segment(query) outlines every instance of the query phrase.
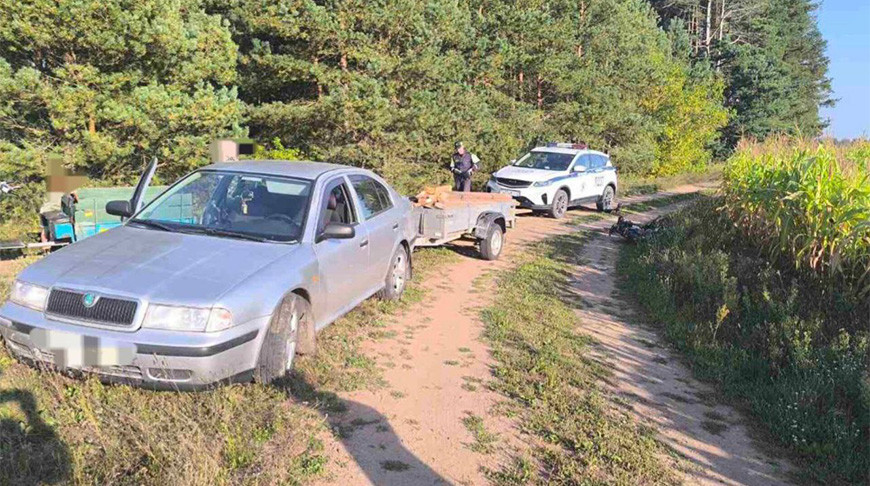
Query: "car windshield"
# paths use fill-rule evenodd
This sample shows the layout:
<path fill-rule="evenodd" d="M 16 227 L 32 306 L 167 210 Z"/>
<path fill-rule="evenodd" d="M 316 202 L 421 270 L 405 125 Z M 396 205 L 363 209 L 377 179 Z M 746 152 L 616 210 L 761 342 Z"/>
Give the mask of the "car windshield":
<path fill-rule="evenodd" d="M 558 171 L 564 171 L 568 169 L 575 155 L 570 154 L 550 152 L 531 152 L 513 164 L 518 167 Z"/>
<path fill-rule="evenodd" d="M 193 173 L 176 184 L 149 204 L 131 220 L 131 224 L 166 231 L 207 234 L 213 236 L 254 240 L 287 242 L 298 240 L 302 234 L 305 216 L 310 195 L 311 182 L 307 180 L 254 174 L 214 171 L 201 171 Z"/>

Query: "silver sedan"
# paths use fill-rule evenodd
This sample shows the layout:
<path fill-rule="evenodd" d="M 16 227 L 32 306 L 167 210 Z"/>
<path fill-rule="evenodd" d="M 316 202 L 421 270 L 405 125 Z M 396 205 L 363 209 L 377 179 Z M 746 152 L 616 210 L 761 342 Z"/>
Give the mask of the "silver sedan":
<path fill-rule="evenodd" d="M 386 299 L 399 299 L 411 274 L 411 254 L 415 233 L 411 204 L 374 173 L 344 166 L 310 162 L 250 161 L 211 165 L 187 175 L 148 204 L 141 201 L 156 166 L 152 162 L 130 201 L 113 201 L 106 206 L 107 213 L 126 218 L 123 225 L 53 253 L 25 269 L 14 283 L 11 297 L 0 310 L 0 332 L 12 354 L 27 361 L 98 374 L 102 379 L 165 388 L 195 388 L 219 382 L 255 379 L 266 383 L 283 377 L 293 365 L 294 356 L 315 351 L 315 333 L 376 293 Z"/>

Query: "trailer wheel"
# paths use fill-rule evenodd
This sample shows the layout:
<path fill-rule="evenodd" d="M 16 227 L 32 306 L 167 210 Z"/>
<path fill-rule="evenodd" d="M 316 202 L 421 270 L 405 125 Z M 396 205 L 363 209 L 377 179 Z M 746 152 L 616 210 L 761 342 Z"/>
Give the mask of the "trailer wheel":
<path fill-rule="evenodd" d="M 294 360 L 296 354 L 309 354 L 314 352 L 314 323 L 309 302 L 297 294 L 290 294 L 284 299 L 273 317 L 261 348 L 257 366 L 254 375 L 255 380 L 260 383 L 271 383 L 287 376 L 292 368 Z"/>
<path fill-rule="evenodd" d="M 480 255 L 486 260 L 494 260 L 498 259 L 502 251 L 504 244 L 504 231 L 499 224 L 492 223 L 489 228 L 485 237 L 480 242 Z"/>

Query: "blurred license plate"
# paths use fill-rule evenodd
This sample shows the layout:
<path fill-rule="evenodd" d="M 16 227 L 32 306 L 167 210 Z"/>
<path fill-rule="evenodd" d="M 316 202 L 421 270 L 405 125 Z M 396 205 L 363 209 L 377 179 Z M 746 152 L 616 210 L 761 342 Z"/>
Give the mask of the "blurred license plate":
<path fill-rule="evenodd" d="M 79 334 L 61 331 L 41 329 L 31 330 L 30 337 L 34 346 L 48 355 L 53 357 L 54 365 L 63 368 L 67 367 L 78 368 L 89 366 L 118 366 L 131 364 L 136 353 L 135 345 L 119 342 L 109 339 L 86 336 Z"/>
<path fill-rule="evenodd" d="M 502 190 L 499 192 L 506 194 L 508 194 L 512 196 L 519 196 L 520 194 L 520 192 L 519 191 L 507 190 Z"/>

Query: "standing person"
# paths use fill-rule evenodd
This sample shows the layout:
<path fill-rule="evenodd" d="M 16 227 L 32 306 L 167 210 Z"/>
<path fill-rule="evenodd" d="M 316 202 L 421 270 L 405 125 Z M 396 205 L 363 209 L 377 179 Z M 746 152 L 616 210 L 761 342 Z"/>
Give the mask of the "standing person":
<path fill-rule="evenodd" d="M 472 154 L 466 150 L 462 142 L 456 142 L 454 146 L 456 151 L 452 154 L 450 168 L 454 175 L 454 191 L 471 192 L 471 180 L 472 174 L 475 168 L 475 163 Z"/>

